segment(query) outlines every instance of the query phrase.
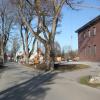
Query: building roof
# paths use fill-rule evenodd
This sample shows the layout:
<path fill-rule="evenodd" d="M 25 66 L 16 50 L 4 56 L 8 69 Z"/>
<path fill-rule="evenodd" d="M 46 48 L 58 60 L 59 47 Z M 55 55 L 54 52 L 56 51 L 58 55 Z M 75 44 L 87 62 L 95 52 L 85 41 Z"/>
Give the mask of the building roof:
<path fill-rule="evenodd" d="M 98 16 L 87 23 L 75 31 L 77 33 L 81 32 L 82 31 L 95 23 L 99 21 L 100 21 L 100 15 Z"/>

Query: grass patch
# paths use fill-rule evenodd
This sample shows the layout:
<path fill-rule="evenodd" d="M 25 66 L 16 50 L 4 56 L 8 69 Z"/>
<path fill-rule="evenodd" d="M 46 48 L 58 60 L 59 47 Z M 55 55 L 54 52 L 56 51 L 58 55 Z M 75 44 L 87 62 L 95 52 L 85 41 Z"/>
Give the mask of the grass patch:
<path fill-rule="evenodd" d="M 48 66 L 44 63 L 40 64 L 38 64 L 36 65 L 36 69 L 43 70 L 45 70 L 47 67 Z M 23 64 L 23 65 L 28 67 L 35 68 L 35 65 L 33 64 Z"/>
<path fill-rule="evenodd" d="M 72 71 L 86 68 L 90 68 L 89 67 L 88 65 L 80 64 L 74 64 L 62 65 L 56 64 L 55 66 L 55 70 L 66 71 Z"/>
<path fill-rule="evenodd" d="M 54 70 L 63 71 L 71 71 L 83 69 L 90 67 L 88 65 L 80 64 L 71 64 L 65 65 L 55 64 L 54 66 Z M 48 66 L 44 63 L 40 64 L 38 64 L 37 63 L 36 68 L 40 70 L 45 70 L 47 67 Z M 33 63 L 32 65 L 28 64 L 22 64 L 28 67 L 34 68 L 35 65 Z"/>
<path fill-rule="evenodd" d="M 35 65 L 31 64 L 22 64 L 25 66 L 29 67 L 33 67 Z"/>
<path fill-rule="evenodd" d="M 100 84 L 95 84 L 89 83 L 89 81 L 91 77 L 92 76 L 87 75 L 89 76 L 84 76 L 80 78 L 79 83 L 90 86 L 95 88 L 100 87 Z"/>

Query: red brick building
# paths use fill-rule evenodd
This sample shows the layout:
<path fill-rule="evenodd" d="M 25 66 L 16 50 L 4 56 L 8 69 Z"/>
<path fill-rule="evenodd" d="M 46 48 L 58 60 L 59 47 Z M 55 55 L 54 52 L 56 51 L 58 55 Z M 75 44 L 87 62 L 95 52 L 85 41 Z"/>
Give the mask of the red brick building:
<path fill-rule="evenodd" d="M 100 61 L 100 16 L 97 16 L 97 17 L 90 21 L 86 24 L 80 28 L 76 31 L 78 34 L 78 48 L 80 60 L 85 61 Z"/>

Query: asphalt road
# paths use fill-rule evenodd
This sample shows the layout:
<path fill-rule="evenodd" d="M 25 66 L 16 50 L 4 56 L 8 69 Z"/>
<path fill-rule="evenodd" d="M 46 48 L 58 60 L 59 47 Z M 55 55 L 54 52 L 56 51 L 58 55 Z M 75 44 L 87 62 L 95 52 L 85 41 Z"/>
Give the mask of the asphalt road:
<path fill-rule="evenodd" d="M 0 100 L 100 100 L 100 89 L 98 89 L 94 88 L 79 84 L 77 81 L 80 76 L 82 76 L 90 74 L 94 74 L 94 71 L 98 69 L 99 71 L 99 63 L 92 63 L 84 62 L 85 64 L 89 64 L 91 67 L 87 69 L 83 69 L 78 71 L 66 72 L 62 73 L 56 72 L 50 72 L 39 75 L 32 70 L 32 69 L 18 65 L 14 63 L 10 63 L 6 65 L 8 65 L 8 69 L 7 70 L 3 72 L 2 77 L 0 80 Z M 10 84 L 11 83 L 13 84 Z"/>
<path fill-rule="evenodd" d="M 4 68 L 0 69 L 0 91 L 4 90 L 8 88 L 16 85 L 26 81 L 30 79 L 35 76 L 36 76 L 37 73 L 32 70 L 31 68 L 25 67 L 19 64 L 15 63 L 7 63 L 3 66 L 7 66 L 3 69 Z"/>

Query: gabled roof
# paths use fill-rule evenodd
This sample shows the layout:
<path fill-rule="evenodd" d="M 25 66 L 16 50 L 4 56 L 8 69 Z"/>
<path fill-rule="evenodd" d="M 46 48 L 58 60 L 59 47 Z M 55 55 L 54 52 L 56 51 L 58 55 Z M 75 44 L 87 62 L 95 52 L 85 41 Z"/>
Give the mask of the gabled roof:
<path fill-rule="evenodd" d="M 99 21 L 100 21 L 100 15 L 98 16 L 87 23 L 83 26 L 76 30 L 75 32 L 78 33 L 82 31 L 95 23 Z"/>

